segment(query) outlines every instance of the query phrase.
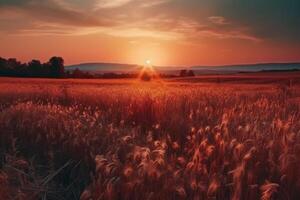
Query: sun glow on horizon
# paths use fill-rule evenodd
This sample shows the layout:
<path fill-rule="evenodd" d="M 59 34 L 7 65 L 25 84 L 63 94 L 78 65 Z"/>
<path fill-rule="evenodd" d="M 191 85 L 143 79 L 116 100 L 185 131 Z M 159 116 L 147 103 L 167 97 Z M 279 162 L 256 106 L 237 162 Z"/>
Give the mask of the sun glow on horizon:
<path fill-rule="evenodd" d="M 153 79 L 159 79 L 159 75 L 155 70 L 152 64 L 152 61 L 150 59 L 146 59 L 144 62 L 144 63 L 143 67 L 142 67 L 138 77 L 139 80 L 147 81 L 151 81 Z"/>
<path fill-rule="evenodd" d="M 150 61 L 149 59 L 145 61 L 146 66 L 147 65 L 151 65 L 151 59 Z"/>

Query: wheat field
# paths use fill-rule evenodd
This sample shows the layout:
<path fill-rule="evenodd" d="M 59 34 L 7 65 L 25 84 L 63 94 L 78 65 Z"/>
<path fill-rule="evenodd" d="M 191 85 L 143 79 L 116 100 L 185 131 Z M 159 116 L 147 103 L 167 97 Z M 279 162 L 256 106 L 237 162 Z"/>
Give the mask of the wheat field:
<path fill-rule="evenodd" d="M 62 80 L 40 79 L 19 79 L 1 78 L 0 83 L 0 160 L 0 199 L 131 199 L 227 199 L 238 200 L 300 199 L 300 88 L 298 84 L 293 85 L 273 83 L 264 84 L 242 83 L 213 83 L 181 81 L 161 81 L 145 83 L 133 80 Z"/>

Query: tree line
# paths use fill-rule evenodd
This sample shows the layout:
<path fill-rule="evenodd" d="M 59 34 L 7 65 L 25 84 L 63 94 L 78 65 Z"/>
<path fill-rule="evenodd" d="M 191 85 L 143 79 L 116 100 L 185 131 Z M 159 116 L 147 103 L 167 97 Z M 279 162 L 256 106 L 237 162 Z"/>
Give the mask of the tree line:
<path fill-rule="evenodd" d="M 46 77 L 59 78 L 64 77 L 65 73 L 64 66 L 64 60 L 63 58 L 54 56 L 55 57 L 50 58 L 48 62 L 42 63 L 38 60 L 33 60 L 27 63 L 23 63 L 14 58 L 5 59 L 0 57 L 0 76 L 24 77 Z"/>
<path fill-rule="evenodd" d="M 193 70 L 189 70 L 183 69 L 182 71 L 181 69 L 179 76 L 182 77 L 191 77 L 195 76 L 195 74 Z"/>
<path fill-rule="evenodd" d="M 82 71 L 78 69 L 71 71 L 65 71 L 64 60 L 62 57 L 53 56 L 55 57 L 50 58 L 48 62 L 42 63 L 38 60 L 32 60 L 27 63 L 23 63 L 19 61 L 15 58 L 11 58 L 7 59 L 0 57 L 0 76 L 17 77 L 31 77 L 52 78 L 102 78 L 106 79 L 113 78 L 137 78 L 139 74 L 123 74 L 113 73 L 95 74 L 91 74 L 87 72 Z M 177 77 L 185 77 L 196 76 L 192 70 L 184 70 L 186 69 L 180 71 Z M 176 77 L 176 75 L 171 75 L 161 74 L 158 76 L 166 78 Z"/>

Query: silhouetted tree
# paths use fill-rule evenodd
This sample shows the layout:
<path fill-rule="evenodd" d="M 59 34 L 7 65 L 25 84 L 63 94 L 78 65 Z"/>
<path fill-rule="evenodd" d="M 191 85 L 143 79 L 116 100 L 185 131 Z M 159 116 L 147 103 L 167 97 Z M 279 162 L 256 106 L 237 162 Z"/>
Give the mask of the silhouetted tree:
<path fill-rule="evenodd" d="M 38 60 L 33 60 L 26 64 L 27 63 L 22 63 L 18 61 L 14 58 L 5 59 L 0 57 L 0 76 L 9 76 L 30 77 L 63 77 L 64 75 L 64 62 L 63 58 L 59 57 L 52 57 L 49 61 L 49 62 L 43 64 Z"/>
<path fill-rule="evenodd" d="M 180 73 L 180 77 L 186 77 L 187 75 L 187 70 L 183 69 L 185 70 L 181 70 Z"/>
<path fill-rule="evenodd" d="M 6 60 L 7 59 L 1 58 L 0 59 L 0 75 L 11 76 L 16 76 L 18 70 L 21 65 L 21 63 L 14 58 L 10 58 Z"/>
<path fill-rule="evenodd" d="M 12 69 L 12 70 L 17 68 L 17 67 L 21 65 L 22 64 L 18 61 L 16 60 L 18 59 L 13 58 L 9 58 L 7 61 L 9 68 Z"/>
<path fill-rule="evenodd" d="M 43 70 L 43 66 L 39 60 L 33 60 L 29 62 L 28 65 L 28 72 L 29 76 L 32 76 L 37 77 L 42 76 L 44 75 Z"/>
<path fill-rule="evenodd" d="M 6 75 L 7 71 L 7 60 L 1 57 L 0 58 L 0 74 L 2 75 Z"/>
<path fill-rule="evenodd" d="M 49 61 L 49 63 L 50 73 L 52 77 L 63 77 L 64 73 L 64 62 L 63 58 L 59 57 L 52 57 Z"/>
<path fill-rule="evenodd" d="M 183 69 L 182 71 L 181 69 L 179 76 L 182 77 L 190 77 L 195 76 L 195 74 L 193 70 L 189 70 Z"/>
<path fill-rule="evenodd" d="M 189 70 L 187 76 L 191 77 L 195 76 L 195 74 L 193 70 Z"/>
<path fill-rule="evenodd" d="M 21 63 L 20 65 L 16 66 L 14 70 L 14 75 L 12 76 L 16 76 L 23 77 L 29 76 L 28 69 L 28 65 L 25 63 Z"/>
<path fill-rule="evenodd" d="M 78 78 L 82 77 L 83 73 L 82 71 L 77 68 L 73 71 L 72 76 L 74 78 Z"/>

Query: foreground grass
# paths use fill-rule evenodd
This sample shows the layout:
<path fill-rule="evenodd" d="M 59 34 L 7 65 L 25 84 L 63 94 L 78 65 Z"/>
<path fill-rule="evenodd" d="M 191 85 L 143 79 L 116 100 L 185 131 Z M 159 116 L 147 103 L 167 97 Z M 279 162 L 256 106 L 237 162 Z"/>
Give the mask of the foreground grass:
<path fill-rule="evenodd" d="M 143 84 L 136 82 L 63 82 L 50 80 L 39 85 L 35 82 L 25 81 L 21 84 L 16 82 L 1 83 L 0 100 L 1 165 L 0 180 L 0 196 L 6 199 L 175 199 L 300 199 L 300 106 L 297 99 L 300 95 L 298 86 L 292 87 L 272 85 L 227 85 L 215 84 L 155 83 Z"/>

